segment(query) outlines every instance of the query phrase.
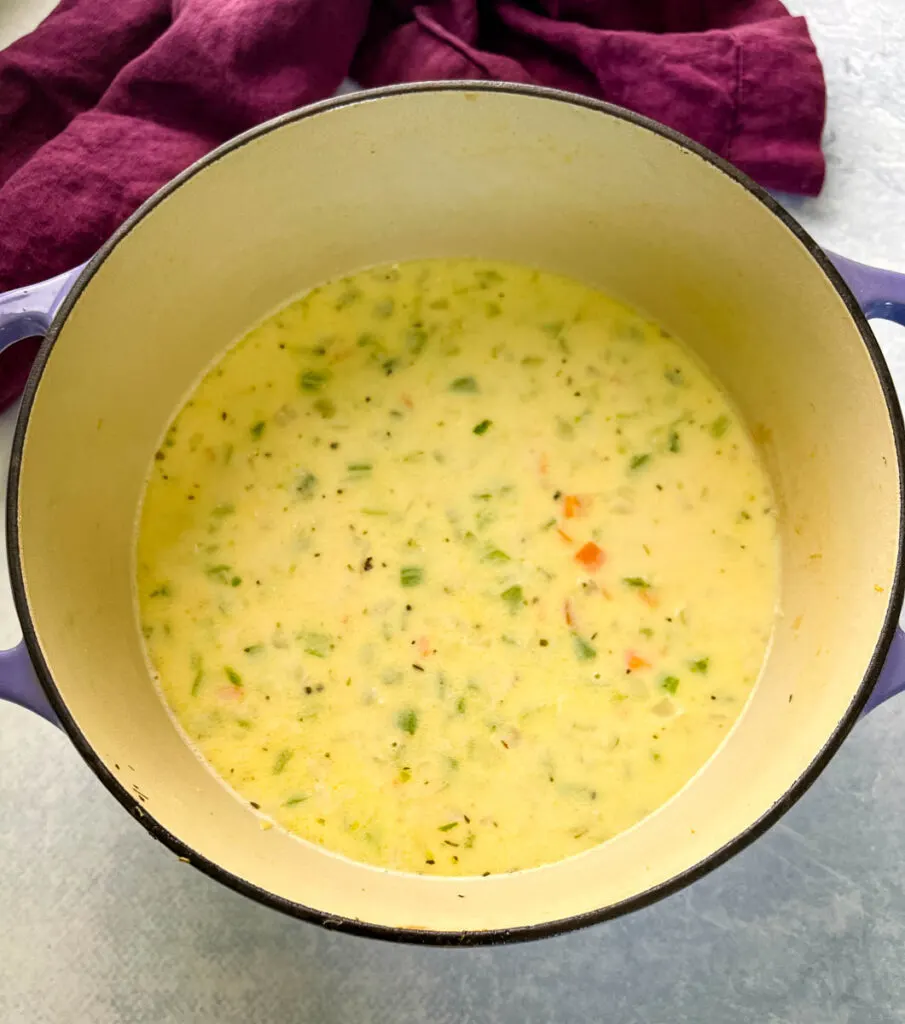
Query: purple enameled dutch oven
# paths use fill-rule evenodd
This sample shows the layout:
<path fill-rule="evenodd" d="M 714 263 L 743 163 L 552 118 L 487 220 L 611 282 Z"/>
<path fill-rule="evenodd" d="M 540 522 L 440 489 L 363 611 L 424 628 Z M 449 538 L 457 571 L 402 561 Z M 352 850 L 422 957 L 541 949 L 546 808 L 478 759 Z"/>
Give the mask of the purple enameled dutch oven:
<path fill-rule="evenodd" d="M 39 331 L 47 336 L 26 390 L 13 450 L 8 504 L 8 553 L 24 644 L 0 655 L 0 693 L 60 724 L 110 793 L 173 853 L 242 893 L 301 918 L 357 933 L 409 941 L 474 944 L 549 935 L 641 907 L 696 879 L 741 849 L 773 823 L 814 781 L 860 714 L 905 687 L 905 641 L 896 626 L 902 600 L 902 420 L 893 385 L 866 318 L 885 317 L 905 324 L 905 277 L 827 255 L 767 194 L 723 161 L 670 130 L 620 109 L 562 93 L 507 85 L 434 84 L 354 94 L 281 117 L 216 150 L 150 199 L 84 268 L 0 299 L 0 349 Z M 254 813 L 211 774 L 178 735 L 148 676 L 133 601 L 133 541 L 143 481 L 163 427 L 192 384 L 225 346 L 300 291 L 374 263 L 433 256 L 474 256 L 522 262 L 583 280 L 642 309 L 692 346 L 733 396 L 762 452 L 781 505 L 781 610 L 764 672 L 740 720 L 712 759 L 673 799 L 640 824 L 593 850 L 549 866 L 486 879 L 421 877 L 354 863 L 275 829 L 262 830 Z"/>

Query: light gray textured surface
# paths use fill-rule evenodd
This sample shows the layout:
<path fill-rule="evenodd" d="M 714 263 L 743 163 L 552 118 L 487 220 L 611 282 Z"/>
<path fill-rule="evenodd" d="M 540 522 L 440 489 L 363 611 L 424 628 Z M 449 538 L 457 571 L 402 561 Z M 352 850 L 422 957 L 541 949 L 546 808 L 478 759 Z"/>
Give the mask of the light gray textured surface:
<path fill-rule="evenodd" d="M 310 1022 L 314 1024 L 458 1024 L 534 1022 L 644 1024 L 880 1024 L 905 1020 L 905 704 L 901 697 L 859 725 L 822 778 L 791 813 L 753 847 L 690 889 L 630 918 L 555 940 L 496 950 L 419 950 L 333 935 L 279 916 L 221 888 L 159 848 L 111 799 L 61 735 L 18 709 L 0 705 L 0 1024 L 98 1024 Z M 826 141 L 830 177 L 821 199 L 788 203 L 821 243 L 856 258 L 905 269 L 905 27 L 901 0 L 798 0 L 790 6 L 808 16 L 825 64 L 831 99 Z M 27 24 L 50 0 L 0 0 L 0 42 Z M 878 331 L 900 387 L 905 386 L 905 335 L 882 324 Z M 0 646 L 13 643 L 19 634 L 4 585 L 0 598 Z M 0 417 L 0 455 L 5 466 L 11 419 Z"/>

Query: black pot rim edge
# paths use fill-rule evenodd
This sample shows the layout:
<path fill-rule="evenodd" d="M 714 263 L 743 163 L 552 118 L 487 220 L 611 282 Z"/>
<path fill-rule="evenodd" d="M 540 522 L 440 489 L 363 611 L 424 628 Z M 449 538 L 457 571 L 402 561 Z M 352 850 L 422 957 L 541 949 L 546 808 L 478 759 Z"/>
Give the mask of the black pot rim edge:
<path fill-rule="evenodd" d="M 817 779 L 855 723 L 877 681 L 897 625 L 905 588 L 902 566 L 905 537 L 905 431 L 898 399 L 888 367 L 865 317 L 844 280 L 812 237 L 762 188 L 722 158 L 674 130 L 618 106 L 559 90 L 507 83 L 451 81 L 390 86 L 335 97 L 289 112 L 237 136 L 183 171 L 140 206 L 90 260 L 58 310 L 32 368 L 24 393 L 11 453 L 7 502 L 7 551 L 14 600 L 29 655 L 55 714 L 83 759 L 122 806 L 171 851 L 226 887 L 293 917 L 349 934 L 420 945 L 458 947 L 493 945 L 544 938 L 596 924 L 648 906 L 703 877 L 756 840 L 796 803 Z M 737 836 L 684 872 L 618 903 L 562 919 L 507 929 L 468 931 L 438 931 L 380 925 L 334 915 L 285 899 L 245 880 L 199 854 L 155 820 L 109 770 L 76 725 L 56 687 L 42 654 L 28 604 L 19 547 L 18 508 L 23 449 L 30 415 L 40 380 L 61 328 L 79 296 L 108 255 L 136 225 L 188 179 L 231 152 L 273 130 L 329 110 L 398 95 L 424 92 L 504 93 L 536 97 L 594 110 L 640 126 L 670 141 L 726 174 L 772 212 L 808 251 L 840 295 L 867 348 L 884 396 L 896 446 L 900 492 L 899 540 L 894 578 L 884 623 L 865 674 L 845 714 L 812 761 L 775 804 Z"/>

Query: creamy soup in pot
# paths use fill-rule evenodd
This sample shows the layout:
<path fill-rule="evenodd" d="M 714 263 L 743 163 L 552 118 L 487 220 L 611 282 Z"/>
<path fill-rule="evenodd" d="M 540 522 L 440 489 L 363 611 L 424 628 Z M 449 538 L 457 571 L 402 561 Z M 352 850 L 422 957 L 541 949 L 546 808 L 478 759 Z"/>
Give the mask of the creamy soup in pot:
<path fill-rule="evenodd" d="M 147 654 L 164 700 L 191 744 L 218 775 L 269 822 L 354 860 L 405 871 L 447 875 L 506 873 L 556 861 L 603 842 L 653 812 L 701 768 L 733 726 L 755 684 L 771 638 L 778 584 L 775 504 L 767 477 L 738 413 L 714 381 L 677 340 L 630 309 L 577 282 L 518 266 L 473 260 L 427 260 L 373 269 L 320 287 L 256 327 L 206 374 L 166 431 L 150 471 L 137 540 L 137 596 Z"/>

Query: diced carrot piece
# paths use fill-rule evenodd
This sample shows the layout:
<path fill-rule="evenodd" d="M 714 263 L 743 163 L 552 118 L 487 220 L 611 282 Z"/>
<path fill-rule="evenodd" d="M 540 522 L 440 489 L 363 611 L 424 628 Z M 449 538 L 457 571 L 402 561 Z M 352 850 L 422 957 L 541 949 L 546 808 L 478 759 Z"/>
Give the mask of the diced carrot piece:
<path fill-rule="evenodd" d="M 572 538 L 561 529 L 558 527 L 557 532 L 564 541 L 570 544 L 574 543 Z"/>
<path fill-rule="evenodd" d="M 631 671 L 650 667 L 650 663 L 633 651 L 626 651 L 626 666 Z"/>
<path fill-rule="evenodd" d="M 579 549 L 575 556 L 576 561 L 589 571 L 597 571 L 603 566 L 606 560 L 605 552 L 594 542 L 588 542 Z"/>
<path fill-rule="evenodd" d="M 564 518 L 574 518 L 586 514 L 590 503 L 589 499 L 574 495 L 566 495 L 563 499 Z"/>
<path fill-rule="evenodd" d="M 418 648 L 419 654 L 423 657 L 427 657 L 432 653 L 430 645 L 430 639 L 426 636 L 421 636 L 418 640 Z"/>
<path fill-rule="evenodd" d="M 572 613 L 571 603 L 569 599 L 566 599 L 564 603 L 564 612 L 566 624 L 570 627 L 574 625 L 574 621 Z"/>

